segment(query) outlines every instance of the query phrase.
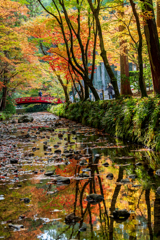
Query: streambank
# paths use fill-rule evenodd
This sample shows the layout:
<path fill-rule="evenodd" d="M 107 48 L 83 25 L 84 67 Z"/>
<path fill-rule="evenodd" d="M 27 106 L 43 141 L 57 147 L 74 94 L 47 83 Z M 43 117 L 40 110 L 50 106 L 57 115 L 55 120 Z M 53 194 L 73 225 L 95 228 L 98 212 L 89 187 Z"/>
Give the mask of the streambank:
<path fill-rule="evenodd" d="M 91 127 L 102 129 L 106 132 L 110 134 L 123 139 L 124 140 L 128 140 L 135 143 L 139 143 L 144 145 L 149 148 L 159 151 L 160 143 L 160 98 L 144 98 L 140 99 L 132 98 L 125 98 L 127 99 L 109 100 L 93 102 L 88 101 L 69 104 L 61 104 L 51 107 L 49 111 L 61 117 L 64 117 L 78 122 Z"/>

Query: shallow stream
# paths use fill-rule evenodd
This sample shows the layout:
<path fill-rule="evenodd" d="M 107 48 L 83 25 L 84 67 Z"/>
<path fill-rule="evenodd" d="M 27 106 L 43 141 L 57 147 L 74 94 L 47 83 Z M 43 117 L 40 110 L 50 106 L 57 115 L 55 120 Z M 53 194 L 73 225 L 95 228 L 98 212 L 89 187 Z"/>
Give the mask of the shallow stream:
<path fill-rule="evenodd" d="M 32 240 L 36 239 L 45 240 L 63 240 L 76 239 L 87 240 L 91 239 L 96 240 L 106 239 L 110 240 L 114 239 L 119 240 L 123 239 L 136 240 L 160 239 L 160 187 L 160 155 L 152 151 L 141 146 L 125 143 L 102 132 L 65 119 L 59 119 L 48 113 L 35 113 L 30 115 L 35 119 L 32 123 L 17 123 L 18 116 L 14 116 L 12 121 L 4 122 L 0 122 L 0 239 Z"/>

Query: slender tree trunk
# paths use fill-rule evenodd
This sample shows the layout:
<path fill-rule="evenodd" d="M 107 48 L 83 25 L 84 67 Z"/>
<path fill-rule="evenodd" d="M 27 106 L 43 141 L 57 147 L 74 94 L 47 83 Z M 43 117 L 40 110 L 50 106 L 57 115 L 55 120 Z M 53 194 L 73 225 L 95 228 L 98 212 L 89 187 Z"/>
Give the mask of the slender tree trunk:
<path fill-rule="evenodd" d="M 77 102 L 75 100 L 75 93 L 74 86 L 72 86 L 73 99 L 73 102 Z"/>
<path fill-rule="evenodd" d="M 129 67 L 128 58 L 127 53 L 128 55 L 126 47 L 122 47 L 125 49 L 123 49 L 123 53 L 120 54 L 120 61 L 121 77 L 121 94 L 126 95 L 132 95 L 132 92 L 130 87 L 129 74 Z M 121 48 L 124 43 L 125 45 L 125 41 L 121 41 L 120 44 Z"/>
<path fill-rule="evenodd" d="M 125 45 L 126 44 L 126 40 L 120 39 L 120 46 L 121 50 L 120 57 L 120 62 L 121 78 L 121 94 L 126 95 L 132 95 L 132 92 L 130 87 L 129 74 L 129 68 L 128 57 L 128 53 L 127 49 Z M 125 28 L 123 25 L 120 25 L 119 28 L 119 32 L 123 32 Z M 120 18 L 123 19 L 124 13 L 124 11 L 119 11 Z"/>
<path fill-rule="evenodd" d="M 113 213 L 114 210 L 115 212 L 115 207 L 116 203 L 121 187 L 121 185 L 116 185 L 112 198 L 110 210 L 112 215 Z M 109 240 L 113 240 L 114 226 L 113 227 L 114 221 L 111 217 L 109 227 Z M 123 179 L 123 169 L 121 166 L 119 169 L 119 173 L 117 181 L 118 182 L 122 181 L 120 180 Z"/>
<path fill-rule="evenodd" d="M 138 58 L 139 74 L 139 84 L 141 92 L 141 96 L 143 97 L 147 97 L 146 87 L 143 75 L 143 66 L 142 49 L 142 35 L 140 25 L 139 17 L 135 7 L 135 2 L 134 4 L 133 0 L 130 0 L 130 2 L 134 16 L 136 20 L 137 29 L 139 38 L 138 49 Z"/>
<path fill-rule="evenodd" d="M 65 97 L 65 101 L 68 102 L 69 102 L 69 96 L 67 90 L 67 86 L 62 85 L 64 91 Z"/>
<path fill-rule="evenodd" d="M 94 96 L 95 100 L 96 101 L 100 100 L 99 96 L 94 86 L 92 85 L 94 84 L 90 84 L 89 87 L 91 90 Z"/>
<path fill-rule="evenodd" d="M 97 91 L 93 85 L 93 83 L 89 80 L 91 79 L 85 79 L 86 83 L 87 81 L 88 86 L 92 92 L 95 99 L 95 101 L 96 101 L 100 100 L 99 96 L 97 92 Z M 88 92 L 88 99 L 89 97 L 89 90 Z"/>
<path fill-rule="evenodd" d="M 0 111 L 4 111 L 6 107 L 7 91 L 7 87 L 5 86 L 4 85 L 2 92 L 3 90 L 2 95 L 2 99 L 0 109 Z"/>
<path fill-rule="evenodd" d="M 84 81 L 84 83 L 85 95 L 84 100 L 87 100 L 89 97 L 89 88 L 87 84 L 86 85 L 86 81 Z"/>
<path fill-rule="evenodd" d="M 80 80 L 79 83 L 81 91 L 81 97 L 80 98 L 82 102 L 84 99 L 84 89 Z"/>
<path fill-rule="evenodd" d="M 65 86 L 60 76 L 61 75 L 56 75 L 58 80 L 60 83 L 64 91 L 65 97 L 65 101 L 68 102 L 69 102 L 69 96 L 67 90 L 67 86 Z"/>
<path fill-rule="evenodd" d="M 157 4 L 156 2 L 157 8 L 156 7 L 157 13 L 157 17 L 156 24 L 157 22 L 157 27 L 160 28 L 160 0 L 157 0 Z"/>
<path fill-rule="evenodd" d="M 81 83 L 80 82 L 79 80 L 78 82 L 80 86 L 81 90 L 79 91 L 75 83 L 75 81 L 73 81 L 74 87 L 79 96 L 80 100 L 83 101 L 84 99 L 83 87 Z"/>
<path fill-rule="evenodd" d="M 144 19 L 145 22 L 144 29 L 147 45 L 149 56 L 150 63 L 151 67 L 152 77 L 153 82 L 154 90 L 156 94 L 160 94 L 160 48 L 158 36 L 157 28 L 155 20 L 155 17 L 153 9 L 153 5 L 152 0 L 141 0 L 142 4 L 143 2 L 142 8 L 142 12 L 144 13 L 150 11 L 152 14 L 152 18 Z"/>

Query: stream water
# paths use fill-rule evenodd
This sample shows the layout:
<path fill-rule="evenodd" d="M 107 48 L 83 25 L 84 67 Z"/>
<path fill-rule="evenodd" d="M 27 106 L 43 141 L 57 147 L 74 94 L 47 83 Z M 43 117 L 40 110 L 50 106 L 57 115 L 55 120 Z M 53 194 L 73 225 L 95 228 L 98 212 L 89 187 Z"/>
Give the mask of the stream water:
<path fill-rule="evenodd" d="M 0 122 L 0 239 L 33 240 L 35 239 L 46 240 L 65 240 L 74 239 L 89 240 L 114 239 L 145 240 L 160 239 L 160 187 L 160 155 L 152 151 L 141 146 L 125 143 L 111 136 L 96 129 L 90 128 L 69 120 L 56 118 L 54 115 L 47 113 L 33 113 L 34 122 L 28 123 L 18 123 L 16 119 L 20 116 L 14 116 L 12 121 Z"/>

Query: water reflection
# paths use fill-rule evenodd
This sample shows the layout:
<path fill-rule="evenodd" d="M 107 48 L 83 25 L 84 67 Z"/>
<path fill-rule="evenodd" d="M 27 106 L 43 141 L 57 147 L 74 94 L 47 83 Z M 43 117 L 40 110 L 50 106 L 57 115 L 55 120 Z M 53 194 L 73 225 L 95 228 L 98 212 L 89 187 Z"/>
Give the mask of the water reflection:
<path fill-rule="evenodd" d="M 0 202 L 2 211 L 1 220 L 1 233 L 7 239 L 39 239 L 43 240 L 62 239 L 73 239 L 84 240 L 90 239 L 97 240 L 106 239 L 110 240 L 127 239 L 131 240 L 138 239 L 152 240 L 160 238 L 160 197 L 156 191 L 159 186 L 159 176 L 154 173 L 159 167 L 159 155 L 145 149 L 141 149 L 141 146 L 127 145 L 102 133 L 95 133 L 95 130 L 83 127 L 77 130 L 72 126 L 70 129 L 66 128 L 57 129 L 54 133 L 44 132 L 40 134 L 40 138 L 35 141 L 34 145 L 25 146 L 25 151 L 30 151 L 34 149 L 34 162 L 32 166 L 22 166 L 28 169 L 33 168 L 34 176 L 22 176 L 20 180 L 27 179 L 20 188 L 16 189 L 16 182 L 10 192 L 11 184 L 8 185 L 2 181 L 0 188 L 0 195 L 5 197 Z M 14 232 L 8 229 L 8 222 L 6 222 L 11 220 L 16 223 L 21 222 L 27 230 Z M 93 204 L 86 199 L 91 194 L 102 196 L 101 200 Z M 55 175 L 59 175 L 70 179 L 68 183 L 57 184 Z M 23 197 L 30 197 L 31 201 L 28 206 L 18 200 Z M 54 176 L 44 175 L 46 171 L 53 173 Z M 20 214 L 25 216 L 25 218 L 18 220 Z M 61 152 L 54 154 L 58 148 Z M 86 174 L 84 178 L 82 172 Z M 83 161 L 84 165 L 79 162 Z"/>

